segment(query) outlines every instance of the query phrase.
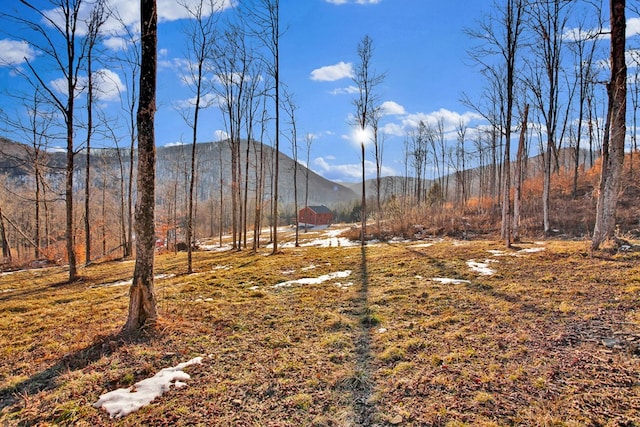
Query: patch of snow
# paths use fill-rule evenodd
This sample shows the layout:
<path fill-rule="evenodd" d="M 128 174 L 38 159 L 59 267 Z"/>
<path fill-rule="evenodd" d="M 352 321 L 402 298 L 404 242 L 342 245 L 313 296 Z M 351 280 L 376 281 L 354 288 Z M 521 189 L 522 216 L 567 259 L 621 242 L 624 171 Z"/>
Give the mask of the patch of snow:
<path fill-rule="evenodd" d="M 488 259 L 483 262 L 477 262 L 474 260 L 470 260 L 466 262 L 467 266 L 473 271 L 481 275 L 487 275 L 487 276 L 495 274 L 496 270 L 489 268 L 489 263 L 494 262 L 498 262 L 494 260 L 488 260 Z"/>
<path fill-rule="evenodd" d="M 14 288 L 7 288 L 9 289 L 0 290 L 0 293 L 6 293 L 11 292 L 17 290 Z"/>
<path fill-rule="evenodd" d="M 16 270 L 4 272 L 0 273 L 0 276 L 4 276 L 11 275 L 17 273 L 26 272 L 30 270 L 23 269 L 21 270 Z"/>
<path fill-rule="evenodd" d="M 468 280 L 462 279 L 458 279 L 446 278 L 437 277 L 435 278 L 431 278 L 430 280 L 443 284 L 452 284 L 457 285 L 455 284 L 472 283 Z"/>
<path fill-rule="evenodd" d="M 504 251 L 500 250 L 488 250 L 488 252 L 495 256 L 504 256 L 508 254 Z"/>
<path fill-rule="evenodd" d="M 377 332 L 381 334 L 387 332 L 387 329 L 385 328 L 379 328 Z"/>
<path fill-rule="evenodd" d="M 162 369 L 152 377 L 140 381 L 136 383 L 131 387 L 117 389 L 101 395 L 98 401 L 92 405 L 96 408 L 103 408 L 108 412 L 111 417 L 120 418 L 125 416 L 143 407 L 148 405 L 155 399 L 160 396 L 169 389 L 173 384 L 175 388 L 182 388 L 187 384 L 183 381 L 190 379 L 190 375 L 184 372 L 183 369 L 190 365 L 202 363 L 202 357 L 197 357 L 185 362 L 181 363 L 174 367 L 166 368 Z"/>
<path fill-rule="evenodd" d="M 209 245 L 198 245 L 199 248 L 205 251 L 222 252 L 227 251 L 232 249 L 232 246 L 228 244 L 225 244 L 221 246 L 218 244 L 213 244 Z"/>
<path fill-rule="evenodd" d="M 360 246 L 360 242 L 356 241 L 352 241 L 346 238 L 342 237 L 336 237 L 330 236 L 326 238 L 320 238 L 312 240 L 308 242 L 301 243 L 300 247 L 301 246 L 306 247 L 312 246 L 313 247 L 349 247 Z"/>
<path fill-rule="evenodd" d="M 336 286 L 342 289 L 345 289 L 353 286 L 353 282 L 342 283 L 338 282 L 337 281 Z"/>
<path fill-rule="evenodd" d="M 213 267 L 212 270 L 228 270 L 232 268 L 230 265 L 217 265 Z"/>
<path fill-rule="evenodd" d="M 274 288 L 289 287 L 295 284 L 307 285 L 310 284 L 320 284 L 327 281 L 337 278 L 344 278 L 350 276 L 352 272 L 351 270 L 346 270 L 327 274 L 314 278 L 304 278 L 283 282 L 277 284 L 272 287 Z"/>
<path fill-rule="evenodd" d="M 422 243 L 413 245 L 411 246 L 415 248 L 424 247 L 429 247 L 435 245 L 432 243 Z"/>
<path fill-rule="evenodd" d="M 541 247 L 535 247 L 533 248 L 527 248 L 519 250 L 518 253 L 535 253 L 543 251 L 545 251 L 545 248 Z"/>
<path fill-rule="evenodd" d="M 311 264 L 310 266 L 302 268 L 301 270 L 304 271 L 306 271 L 314 269 L 318 266 Z"/>
<path fill-rule="evenodd" d="M 252 290 L 258 290 L 259 288 L 259 286 L 253 286 L 248 289 Z"/>
<path fill-rule="evenodd" d="M 125 280 L 116 282 L 104 283 L 95 285 L 91 285 L 90 288 L 109 287 L 125 286 L 129 286 L 132 285 L 132 279 L 127 279 L 129 280 Z M 159 274 L 154 276 L 154 280 L 160 280 L 175 277 L 175 274 Z"/>
<path fill-rule="evenodd" d="M 130 280 L 126 280 L 115 282 L 105 283 L 93 285 L 90 286 L 90 288 L 109 287 L 125 286 L 129 286 L 132 285 L 132 279 L 128 279 Z"/>

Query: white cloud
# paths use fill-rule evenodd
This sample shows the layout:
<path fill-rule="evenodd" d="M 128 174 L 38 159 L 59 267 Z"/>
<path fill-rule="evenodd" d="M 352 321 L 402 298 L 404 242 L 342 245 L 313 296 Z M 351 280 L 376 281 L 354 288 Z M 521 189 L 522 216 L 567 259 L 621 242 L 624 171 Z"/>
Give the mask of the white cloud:
<path fill-rule="evenodd" d="M 453 131 L 460 122 L 467 124 L 473 120 L 480 120 L 483 118 L 479 114 L 472 112 L 458 113 L 443 108 L 443 109 L 426 114 L 427 113 L 416 113 L 407 115 L 402 121 L 403 126 L 406 128 L 416 128 L 421 120 L 426 124 L 433 126 L 437 125 L 438 121 L 442 120 L 444 123 L 445 132 Z"/>
<path fill-rule="evenodd" d="M 121 80 L 118 74 L 108 69 L 101 69 L 93 73 L 94 96 L 96 100 L 105 101 L 114 101 L 119 99 L 121 93 L 126 91 L 126 86 Z M 64 78 L 60 78 L 50 81 L 50 83 L 54 90 L 61 94 L 67 94 L 67 80 Z M 88 80 L 87 76 L 79 76 L 76 88 L 76 97 L 85 92 L 88 84 Z"/>
<path fill-rule="evenodd" d="M 102 30 L 114 37 L 123 33 L 122 24 L 136 33 L 140 32 L 140 2 L 128 0 L 110 0 L 109 5 L 112 15 L 103 26 Z M 183 5 L 193 9 L 201 0 L 157 0 L 158 22 L 168 22 L 191 17 Z M 214 0 L 212 8 L 210 2 L 204 2 L 204 16 L 208 16 L 212 13 L 216 13 L 237 6 L 238 0 Z M 80 8 L 77 35 L 81 36 L 87 34 L 87 24 L 92 8 L 92 2 L 84 2 Z M 64 15 L 59 7 L 42 12 L 49 18 L 64 29 Z"/>
<path fill-rule="evenodd" d="M 353 73 L 353 67 L 351 63 L 346 63 L 342 61 L 334 65 L 324 66 L 320 68 L 316 69 L 311 72 L 311 79 L 315 81 L 336 81 L 345 78 L 352 78 L 354 74 Z"/>
<path fill-rule="evenodd" d="M 104 40 L 103 44 L 109 49 L 116 51 L 123 51 L 129 46 L 129 42 L 126 38 L 119 37 L 113 36 L 115 37 L 109 37 Z"/>
<path fill-rule="evenodd" d="M 36 51 L 25 41 L 21 41 L 6 39 L 2 39 L 0 42 L 0 66 L 11 65 L 17 65 L 21 64 L 27 60 L 33 59 L 36 55 Z"/>
<path fill-rule="evenodd" d="M 107 69 L 102 69 L 94 72 L 94 81 L 97 91 L 97 98 L 102 101 L 114 101 L 119 99 L 121 93 L 126 92 L 126 85 L 121 80 L 119 74 Z"/>
<path fill-rule="evenodd" d="M 577 28 L 566 29 L 563 35 L 563 39 L 572 42 L 580 40 L 610 40 L 611 32 L 610 28 L 607 27 L 603 28 L 593 28 L 589 29 Z M 629 38 L 640 34 L 640 18 L 636 17 L 627 19 L 626 25 L 626 37 Z"/>
<path fill-rule="evenodd" d="M 331 164 L 334 158 L 330 156 L 325 157 L 319 157 L 313 160 L 313 165 L 316 167 L 314 171 L 329 179 L 340 181 L 361 181 L 362 177 L 362 163 Z M 376 177 L 376 167 L 375 162 L 366 159 L 365 164 L 365 177 L 368 179 Z M 395 170 L 389 167 L 383 166 L 381 171 L 381 175 L 386 176 L 391 176 L 396 174 Z"/>
<path fill-rule="evenodd" d="M 400 124 L 396 123 L 388 123 L 381 128 L 382 133 L 387 134 L 385 135 L 397 136 L 402 137 L 406 135 L 407 133 L 406 129 Z"/>
<path fill-rule="evenodd" d="M 393 101 L 387 101 L 382 103 L 381 107 L 384 115 L 402 115 L 406 114 L 406 112 L 405 108 L 401 105 Z"/>
<path fill-rule="evenodd" d="M 626 27 L 626 36 L 629 37 L 634 36 L 640 34 L 640 18 L 636 17 L 627 20 Z"/>
<path fill-rule="evenodd" d="M 339 88 L 331 90 L 329 93 L 333 95 L 356 94 L 357 94 L 359 90 L 357 86 L 352 85 L 344 88 Z"/>
<path fill-rule="evenodd" d="M 224 100 L 219 96 L 212 93 L 208 93 L 201 95 L 200 101 L 200 108 L 207 108 L 213 105 L 219 105 Z M 196 96 L 185 100 L 181 100 L 176 102 L 176 106 L 180 108 L 186 109 L 195 107 L 196 102 Z"/>
<path fill-rule="evenodd" d="M 221 141 L 225 140 L 229 138 L 229 134 L 224 130 L 217 130 L 215 131 L 214 132 L 214 136 L 216 141 Z"/>
<path fill-rule="evenodd" d="M 163 146 L 168 147 L 174 147 L 186 145 L 187 144 L 181 141 L 175 141 L 177 142 L 173 142 L 167 143 Z"/>

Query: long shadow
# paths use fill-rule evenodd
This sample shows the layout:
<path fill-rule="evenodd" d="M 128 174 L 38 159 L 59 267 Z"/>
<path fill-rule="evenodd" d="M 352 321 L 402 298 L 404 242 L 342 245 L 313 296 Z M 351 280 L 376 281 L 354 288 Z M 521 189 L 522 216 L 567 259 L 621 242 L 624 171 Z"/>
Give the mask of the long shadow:
<path fill-rule="evenodd" d="M 465 285 L 465 288 L 471 292 L 482 294 L 496 299 L 500 299 L 504 301 L 515 305 L 519 305 L 523 311 L 524 311 L 536 314 L 544 314 L 544 310 L 535 304 L 524 302 L 521 296 L 513 293 L 509 293 L 496 289 L 492 285 L 480 282 L 480 284 L 477 279 L 472 281 L 472 283 Z M 422 252 L 409 247 L 399 246 L 415 255 L 422 257 L 427 258 L 429 263 L 435 267 L 437 267 L 442 277 L 447 277 L 452 272 L 446 268 L 443 262 Z"/>
<path fill-rule="evenodd" d="M 366 246 L 362 246 L 361 251 L 361 286 L 357 298 L 357 310 L 360 314 L 360 327 L 355 337 L 356 361 L 356 371 L 352 380 L 353 400 L 353 404 L 356 426 L 367 426 L 371 425 L 374 412 L 374 405 L 369 402 L 372 392 L 373 386 L 371 378 L 371 328 L 376 325 L 369 306 L 368 274 L 366 250 Z"/>
<path fill-rule="evenodd" d="M 132 339 L 140 339 L 135 337 L 129 338 L 119 333 L 99 337 L 90 345 L 73 353 L 66 355 L 54 365 L 42 371 L 15 385 L 0 389 L 0 411 L 7 407 L 11 406 L 18 402 L 23 395 L 34 394 L 42 391 L 55 389 L 56 385 L 56 379 L 62 374 L 71 371 L 82 369 L 104 357 L 113 353 L 124 344 Z"/>

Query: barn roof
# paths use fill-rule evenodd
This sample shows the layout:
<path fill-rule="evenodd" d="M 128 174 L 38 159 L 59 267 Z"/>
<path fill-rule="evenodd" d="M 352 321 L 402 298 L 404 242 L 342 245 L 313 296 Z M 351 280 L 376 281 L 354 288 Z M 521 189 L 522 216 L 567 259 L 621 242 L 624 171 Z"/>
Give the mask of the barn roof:
<path fill-rule="evenodd" d="M 332 213 L 332 211 L 327 207 L 323 205 L 319 205 L 321 206 L 308 206 L 308 208 L 312 210 L 316 213 Z"/>

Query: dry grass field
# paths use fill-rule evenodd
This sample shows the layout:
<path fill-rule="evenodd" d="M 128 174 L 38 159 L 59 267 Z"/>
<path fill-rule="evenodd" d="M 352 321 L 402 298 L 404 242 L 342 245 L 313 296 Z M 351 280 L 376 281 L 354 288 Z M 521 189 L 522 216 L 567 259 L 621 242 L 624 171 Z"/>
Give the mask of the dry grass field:
<path fill-rule="evenodd" d="M 278 256 L 269 251 L 202 251 L 194 253 L 194 274 L 184 275 L 186 254 L 160 254 L 156 260 L 156 290 L 161 320 L 157 329 L 132 338 L 118 335 L 125 321 L 133 261 L 101 263 L 80 270 L 82 281 L 66 283 L 66 273 L 61 266 L 0 274 L 0 426 L 386 426 L 640 426 L 640 251 L 589 253 L 588 242 L 552 240 L 526 243 L 507 251 L 497 241 L 458 241 L 444 238 L 417 242 L 372 243 L 363 248 L 322 232 L 301 233 L 302 247 L 285 246 Z M 93 405 L 103 393 L 133 384 L 196 356 L 203 361 L 185 368 L 190 377 L 183 388 L 173 388 L 137 412 L 115 419 Z"/>

